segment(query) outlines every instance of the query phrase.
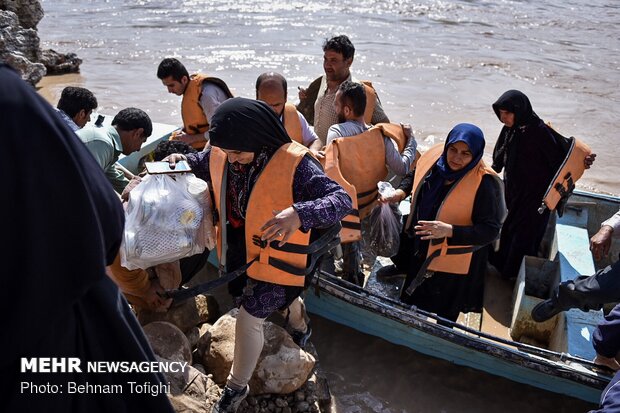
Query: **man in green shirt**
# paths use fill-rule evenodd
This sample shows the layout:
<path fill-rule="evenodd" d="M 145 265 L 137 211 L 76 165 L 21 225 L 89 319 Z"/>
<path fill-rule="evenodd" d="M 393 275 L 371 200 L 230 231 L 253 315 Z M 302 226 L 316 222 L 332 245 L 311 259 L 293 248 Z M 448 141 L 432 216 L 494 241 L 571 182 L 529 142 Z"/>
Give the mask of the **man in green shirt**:
<path fill-rule="evenodd" d="M 76 133 L 94 157 L 103 170 L 116 191 L 120 194 L 129 182 L 122 172 L 116 168 L 115 164 L 121 154 L 128 155 L 139 150 L 141 146 L 152 133 L 152 123 L 148 115 L 142 110 L 135 108 L 127 108 L 120 111 L 113 119 L 111 126 L 98 127 L 94 126 L 80 129 Z"/>

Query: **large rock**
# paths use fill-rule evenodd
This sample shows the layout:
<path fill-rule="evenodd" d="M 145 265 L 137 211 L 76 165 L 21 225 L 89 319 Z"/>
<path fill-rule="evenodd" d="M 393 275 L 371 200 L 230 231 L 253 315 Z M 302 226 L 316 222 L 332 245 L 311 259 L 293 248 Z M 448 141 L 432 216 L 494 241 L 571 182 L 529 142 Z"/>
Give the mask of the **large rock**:
<path fill-rule="evenodd" d="M 265 322 L 264 327 L 265 344 L 250 382 L 251 394 L 261 394 L 265 393 L 288 394 L 298 389 L 305 383 L 315 364 L 315 358 L 301 349 L 293 342 L 289 334 L 282 328 L 270 322 Z M 201 358 L 202 363 L 213 376 L 214 381 L 219 384 L 224 384 L 233 362 L 236 316 L 239 310 L 233 309 L 217 321 L 200 340 L 198 346 L 198 353 Z"/>
<path fill-rule="evenodd" d="M 52 49 L 48 49 L 41 52 L 40 62 L 44 65 L 47 70 L 47 74 L 62 74 L 79 72 L 79 67 L 83 61 L 74 53 L 61 54 Z"/>
<path fill-rule="evenodd" d="M 213 404 L 219 399 L 220 389 L 208 376 L 189 365 L 184 372 L 165 373 L 167 381 L 170 383 L 170 393 L 168 396 L 176 412 L 210 412 Z M 168 361 L 168 360 L 157 358 L 162 361 Z"/>
<path fill-rule="evenodd" d="M 0 10 L 6 10 L 15 13 L 18 17 L 20 26 L 30 29 L 36 29 L 36 27 L 40 21 L 44 16 L 43 8 L 38 0 L 0 0 Z"/>
<path fill-rule="evenodd" d="M 198 295 L 193 299 L 189 299 L 170 309 L 166 312 L 155 312 L 140 308 L 136 309 L 138 321 L 143 325 L 158 321 L 166 321 L 175 325 L 185 333 L 189 332 L 193 328 L 207 322 L 213 322 L 219 315 L 219 305 L 213 296 Z"/>
<path fill-rule="evenodd" d="M 175 325 L 167 322 L 153 322 L 143 327 L 144 332 L 155 354 L 159 357 L 178 362 L 186 362 L 191 364 L 192 360 L 192 354 L 189 341 L 183 332 L 178 329 Z"/>
<path fill-rule="evenodd" d="M 45 74 L 57 74 L 75 72 L 79 72 L 79 65 L 83 62 L 73 53 L 64 54 L 51 50 L 41 51 L 39 38 L 35 27 L 43 17 L 43 10 L 38 0 L 0 0 L 0 61 L 4 61 L 20 72 L 24 80 L 34 85 L 40 81 Z"/>

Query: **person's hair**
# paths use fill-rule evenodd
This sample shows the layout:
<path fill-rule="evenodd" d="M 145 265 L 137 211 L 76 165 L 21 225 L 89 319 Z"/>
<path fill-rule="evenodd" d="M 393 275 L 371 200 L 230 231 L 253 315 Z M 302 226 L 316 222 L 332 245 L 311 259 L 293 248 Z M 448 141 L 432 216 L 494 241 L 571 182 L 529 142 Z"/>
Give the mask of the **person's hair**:
<path fill-rule="evenodd" d="M 162 80 L 170 76 L 175 80 L 180 82 L 185 75 L 189 79 L 189 74 L 187 70 L 183 64 L 178 60 L 174 58 L 164 58 L 160 63 L 158 67 L 157 73 L 157 77 Z"/>
<path fill-rule="evenodd" d="M 129 107 L 131 108 L 126 108 L 117 113 L 112 122 L 112 126 L 116 126 L 123 131 L 129 131 L 140 128 L 144 129 L 143 136 L 149 137 L 152 133 L 152 123 L 150 118 L 147 113 L 137 108 Z"/>
<path fill-rule="evenodd" d="M 355 48 L 349 38 L 345 35 L 341 35 L 339 36 L 335 36 L 330 39 L 326 39 L 323 45 L 323 51 L 325 52 L 329 50 L 342 54 L 344 60 L 354 57 Z"/>
<path fill-rule="evenodd" d="M 258 100 L 258 92 L 261 85 L 264 81 L 269 80 L 277 80 L 281 82 L 285 97 L 287 94 L 287 82 L 284 76 L 278 73 L 272 72 L 265 72 L 258 77 L 256 81 L 256 86 L 255 84 L 257 98 Z"/>
<path fill-rule="evenodd" d="M 87 113 L 97 108 L 98 104 L 97 100 L 92 92 L 85 88 L 69 86 L 64 88 L 61 94 L 60 100 L 58 101 L 57 108 L 63 111 L 70 117 L 76 116 L 81 110 L 85 110 Z"/>
<path fill-rule="evenodd" d="M 366 107 L 366 93 L 364 85 L 360 83 L 349 81 L 347 80 L 340 84 L 338 90 L 341 94 L 342 103 L 351 107 L 355 116 L 358 117 L 364 114 Z"/>
<path fill-rule="evenodd" d="M 195 153 L 198 151 L 186 143 L 182 141 L 161 141 L 153 151 L 153 159 L 156 161 L 160 161 L 171 154 L 178 153 L 182 154 Z"/>

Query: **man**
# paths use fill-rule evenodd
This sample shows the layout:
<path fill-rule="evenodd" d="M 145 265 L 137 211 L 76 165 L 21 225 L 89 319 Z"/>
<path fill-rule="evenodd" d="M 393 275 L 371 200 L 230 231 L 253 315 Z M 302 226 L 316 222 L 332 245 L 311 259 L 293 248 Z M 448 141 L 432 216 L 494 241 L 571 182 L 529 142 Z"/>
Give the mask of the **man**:
<path fill-rule="evenodd" d="M 260 75 L 256 82 L 256 99 L 267 103 L 274 111 L 282 123 L 291 139 L 296 141 L 302 144 L 308 148 L 317 156 L 322 146 L 320 141 L 303 116 L 296 108 L 293 104 L 287 102 L 287 81 L 281 74 L 272 72 L 267 72 Z"/>
<path fill-rule="evenodd" d="M 106 273 L 106 265 L 111 263 L 121 243 L 124 215 L 121 205 L 94 159 L 50 106 L 8 66 L 0 64 L 0 123 L 3 128 L 3 153 L 6 157 L 0 166 L 0 175 L 8 177 L 3 188 L 12 195 L 4 210 L 12 218 L 3 220 L 3 228 L 16 236 L 16 242 L 7 243 L 2 251 L 5 275 L 0 282 L 0 308 L 3 315 L 3 324 L 12 334 L 2 334 L 0 339 L 4 353 L 0 361 L 2 402 L 2 412 L 40 411 L 57 412 L 138 412 L 143 411 L 174 412 L 165 393 L 131 392 L 130 382 L 158 387 L 165 383 L 162 373 L 135 370 L 125 373 L 98 373 L 87 370 L 87 362 L 136 363 L 156 363 L 155 356 L 130 308 Z M 73 386 L 121 390 L 94 394 L 67 390 L 71 382 Z M 31 367 L 51 358 L 61 364 L 38 371 Z M 79 362 L 79 369 L 67 368 L 70 360 Z M 21 360 L 30 360 L 32 366 L 25 369 Z M 28 139 L 24 139 L 24 125 L 28 128 Z M 60 391 L 40 391 L 44 387 Z"/>
<path fill-rule="evenodd" d="M 181 112 L 183 123 L 182 131 L 171 136 L 170 140 L 181 140 L 199 150 L 203 149 L 209 140 L 208 130 L 211 118 L 220 104 L 233 96 L 225 82 L 221 79 L 200 74 L 194 74 L 190 76 L 184 65 L 175 58 L 167 58 L 162 60 L 157 71 L 157 76 L 170 93 L 183 97 L 181 107 Z"/>
<path fill-rule="evenodd" d="M 591 276 L 581 276 L 573 280 L 561 283 L 555 290 L 552 297 L 540 303 L 534 307 L 531 314 L 533 319 L 538 322 L 544 322 L 562 311 L 566 311 L 572 308 L 578 308 L 586 312 L 592 309 L 600 309 L 604 304 L 620 301 L 620 260 L 614 264 L 608 266 Z M 614 215 L 602 223 L 600 229 L 590 240 L 590 247 L 595 259 L 599 260 L 606 256 L 609 252 L 613 235 L 620 233 L 620 210 Z"/>
<path fill-rule="evenodd" d="M 70 127 L 74 132 L 84 127 L 89 121 L 93 110 L 97 108 L 98 104 L 97 100 L 91 91 L 85 88 L 68 86 L 63 89 L 60 99 L 57 105 L 57 111 L 63 119 Z"/>
<path fill-rule="evenodd" d="M 299 96 L 300 102 L 297 108 L 302 112 L 308 121 L 312 124 L 317 135 L 324 145 L 329 127 L 337 122 L 337 117 L 333 105 L 336 92 L 341 83 L 347 80 L 354 80 L 350 72 L 350 67 L 353 61 L 355 48 L 347 36 L 341 35 L 327 40 L 323 45 L 324 56 L 323 65 L 325 75 L 317 79 L 306 89 L 300 89 Z M 370 82 L 363 82 L 368 96 L 366 113 L 364 115 L 365 122 L 370 124 L 385 123 L 390 121 L 384 112 L 377 94 Z"/>
<path fill-rule="evenodd" d="M 371 129 L 365 122 L 364 115 L 366 107 L 366 88 L 362 84 L 346 80 L 340 84 L 335 96 L 334 107 L 339 123 L 330 127 L 327 136 L 326 163 L 326 174 L 340 183 L 340 177 L 344 178 L 356 193 L 349 193 L 357 207 L 362 229 L 368 226 L 366 218 L 377 201 L 377 183 L 385 178 L 388 172 L 386 166 L 396 175 L 403 176 L 409 171 L 415 159 L 417 143 L 411 132 L 410 126 L 386 125 Z M 354 241 L 360 237 L 360 230 L 350 230 L 344 222 L 341 236 L 343 251 L 343 277 L 359 285 L 363 282 L 359 242 Z M 347 138 L 337 141 L 338 149 L 336 153 L 330 145 L 337 138 Z M 403 147 L 401 155 L 395 142 Z M 334 173 L 335 169 L 339 169 L 338 173 Z M 338 157 L 337 163 L 333 158 Z M 350 220 L 348 215 L 345 222 Z M 360 158 L 354 154 L 361 154 Z"/>
<path fill-rule="evenodd" d="M 85 128 L 76 132 L 78 136 L 86 146 L 103 170 L 116 191 L 120 194 L 130 181 L 115 165 L 121 153 L 127 155 L 139 150 L 141 146 L 152 133 L 152 125 L 151 120 L 145 112 L 136 108 L 127 108 L 120 111 L 114 118 L 111 125 L 98 128 Z"/>

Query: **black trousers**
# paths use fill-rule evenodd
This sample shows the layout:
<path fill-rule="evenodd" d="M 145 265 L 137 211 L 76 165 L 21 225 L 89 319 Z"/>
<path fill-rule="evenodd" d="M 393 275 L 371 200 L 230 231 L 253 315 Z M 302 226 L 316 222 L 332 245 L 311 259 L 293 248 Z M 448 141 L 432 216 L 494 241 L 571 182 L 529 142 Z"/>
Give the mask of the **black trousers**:
<path fill-rule="evenodd" d="M 600 270 L 591 276 L 581 276 L 573 280 L 561 283 L 556 289 L 554 293 L 554 297 L 564 311 L 573 308 L 578 308 L 584 311 L 595 310 L 601 309 L 604 304 L 616 302 L 620 302 L 620 260 L 614 264 Z"/>

